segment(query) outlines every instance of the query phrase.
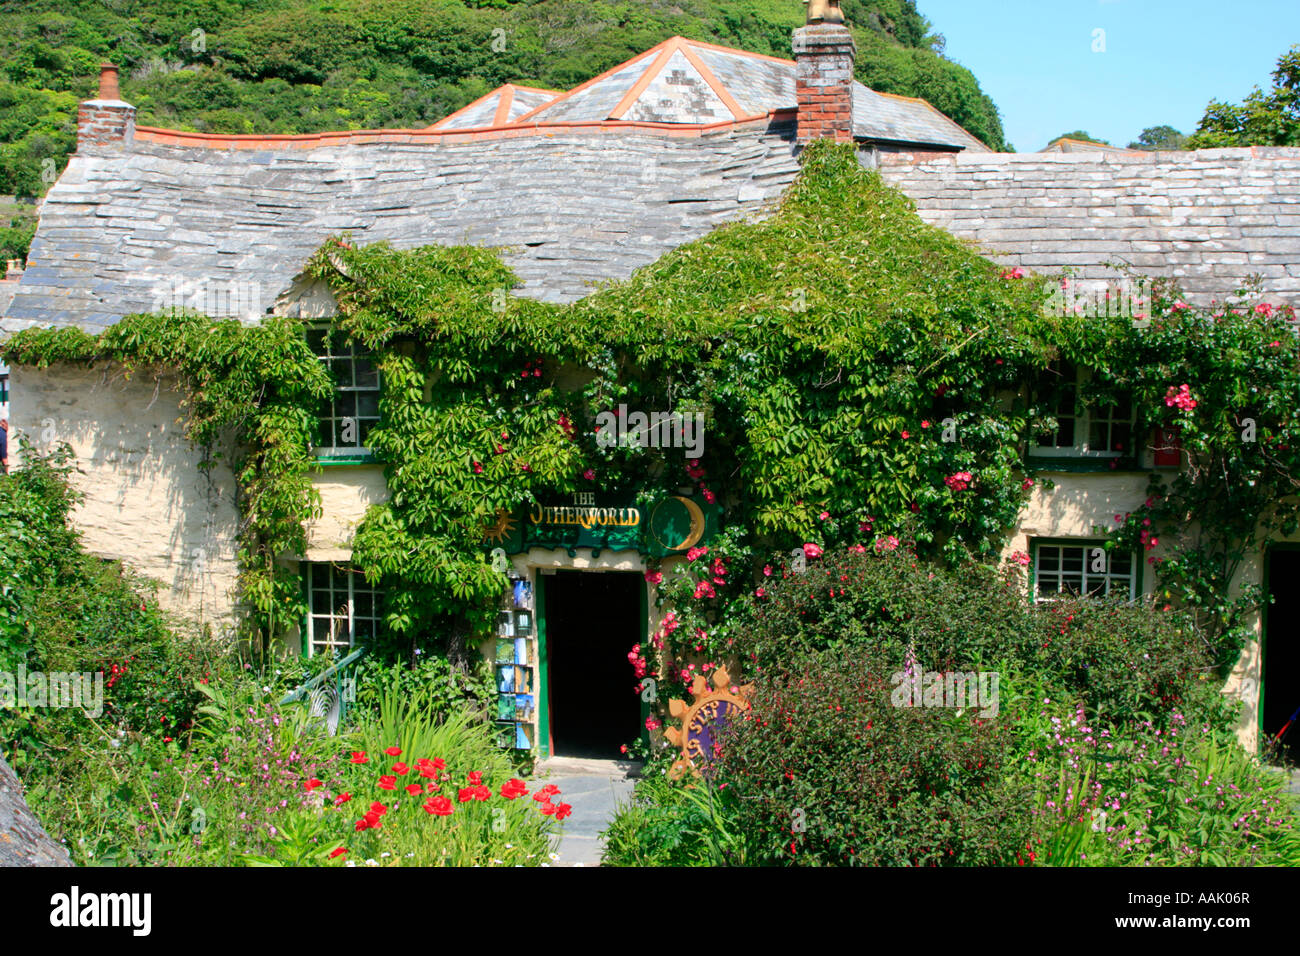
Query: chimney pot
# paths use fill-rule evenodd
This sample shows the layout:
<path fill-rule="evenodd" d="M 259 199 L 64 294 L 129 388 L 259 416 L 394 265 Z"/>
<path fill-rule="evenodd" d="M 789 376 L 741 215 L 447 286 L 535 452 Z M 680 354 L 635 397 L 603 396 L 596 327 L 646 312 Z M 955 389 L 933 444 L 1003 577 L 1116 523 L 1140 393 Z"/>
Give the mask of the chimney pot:
<path fill-rule="evenodd" d="M 100 73 L 98 99 L 103 100 L 120 100 L 120 93 L 117 67 L 111 63 L 101 63 Z"/>

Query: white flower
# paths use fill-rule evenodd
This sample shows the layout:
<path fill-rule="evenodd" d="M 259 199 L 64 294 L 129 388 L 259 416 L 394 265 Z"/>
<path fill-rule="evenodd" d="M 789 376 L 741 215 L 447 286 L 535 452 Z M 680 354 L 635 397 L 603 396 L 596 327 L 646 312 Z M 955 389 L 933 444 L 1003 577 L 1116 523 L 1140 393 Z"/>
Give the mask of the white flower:
<path fill-rule="evenodd" d="M 552 861 L 558 861 L 560 858 L 558 853 L 553 852 L 548 854 L 548 858 Z"/>
<path fill-rule="evenodd" d="M 365 861 L 365 865 L 370 866 L 379 866 L 378 862 L 372 858 Z"/>
<path fill-rule="evenodd" d="M 391 856 L 391 853 L 387 852 L 383 852 L 382 854 L 381 852 L 381 858 L 387 858 Z"/>
<path fill-rule="evenodd" d="M 345 862 L 345 867 L 355 867 L 356 863 L 353 859 Z"/>

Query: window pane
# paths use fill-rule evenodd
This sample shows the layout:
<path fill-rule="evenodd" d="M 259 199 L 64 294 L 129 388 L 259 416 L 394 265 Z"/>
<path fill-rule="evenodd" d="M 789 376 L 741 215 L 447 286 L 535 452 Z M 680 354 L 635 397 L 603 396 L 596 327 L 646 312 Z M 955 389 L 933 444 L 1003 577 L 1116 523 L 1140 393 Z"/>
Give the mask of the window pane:
<path fill-rule="evenodd" d="M 370 358 L 358 357 L 355 364 L 355 383 L 357 387 L 366 388 L 378 388 L 378 372 Z"/>

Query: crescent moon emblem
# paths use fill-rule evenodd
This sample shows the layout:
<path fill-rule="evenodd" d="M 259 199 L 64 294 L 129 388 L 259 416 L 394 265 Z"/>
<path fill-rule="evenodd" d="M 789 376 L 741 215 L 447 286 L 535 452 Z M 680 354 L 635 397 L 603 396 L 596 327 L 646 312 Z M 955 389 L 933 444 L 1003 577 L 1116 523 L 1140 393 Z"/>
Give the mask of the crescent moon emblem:
<path fill-rule="evenodd" d="M 690 499 L 680 496 L 672 496 L 672 500 L 677 500 L 686 508 L 690 522 L 690 529 L 685 539 L 679 544 L 673 546 L 661 541 L 665 548 L 670 551 L 679 551 L 687 549 L 695 545 L 703 536 L 705 529 L 705 517 L 698 504 Z M 656 513 L 660 507 L 667 499 L 655 508 Z"/>

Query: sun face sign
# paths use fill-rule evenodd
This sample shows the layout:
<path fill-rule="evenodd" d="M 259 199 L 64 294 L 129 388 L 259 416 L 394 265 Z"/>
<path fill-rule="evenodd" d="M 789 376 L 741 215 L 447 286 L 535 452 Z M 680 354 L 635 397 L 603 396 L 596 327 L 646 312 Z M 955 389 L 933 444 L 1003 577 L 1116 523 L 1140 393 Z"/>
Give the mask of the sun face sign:
<path fill-rule="evenodd" d="M 498 544 L 506 540 L 516 528 L 516 524 L 510 513 L 504 509 L 497 509 L 495 520 L 486 526 L 484 532 L 484 539 Z"/>

